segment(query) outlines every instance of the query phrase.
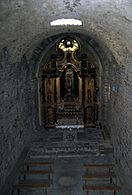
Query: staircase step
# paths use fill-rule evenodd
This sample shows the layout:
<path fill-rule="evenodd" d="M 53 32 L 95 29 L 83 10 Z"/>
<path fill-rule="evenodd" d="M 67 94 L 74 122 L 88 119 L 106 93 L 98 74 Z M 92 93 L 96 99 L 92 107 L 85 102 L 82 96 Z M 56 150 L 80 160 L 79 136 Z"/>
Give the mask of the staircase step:
<path fill-rule="evenodd" d="M 30 170 L 28 171 L 21 171 L 21 174 L 27 175 L 34 174 L 34 175 L 41 174 L 49 174 L 53 172 L 50 170 Z"/>
<path fill-rule="evenodd" d="M 24 188 L 28 189 L 29 188 L 40 188 L 38 189 L 43 188 L 41 189 L 50 187 L 50 184 L 48 183 L 21 183 L 19 184 L 15 184 L 14 183 L 13 188 L 18 189 L 23 189 L 21 188 L 25 189 Z"/>
<path fill-rule="evenodd" d="M 86 168 L 113 168 L 114 166 L 114 164 L 83 164 L 83 167 Z"/>
<path fill-rule="evenodd" d="M 103 191 L 101 190 L 106 191 L 118 191 L 122 188 L 121 187 L 114 184 L 106 185 L 107 184 L 103 184 L 101 185 L 84 185 L 82 186 L 83 190 L 88 190 L 86 191 L 90 190 L 94 190 L 101 191 L 99 190 Z"/>
<path fill-rule="evenodd" d="M 28 161 L 23 163 L 26 165 L 35 166 L 49 166 L 53 165 L 53 162 L 47 162 L 49 161 L 45 162 L 40 161 L 42 162 L 36 161 L 37 162 L 33 161 L 29 161 L 28 163 Z"/>
<path fill-rule="evenodd" d="M 86 179 L 95 178 L 114 178 L 117 176 L 113 173 L 94 173 L 90 174 L 87 174 L 82 176 L 82 178 L 86 180 Z"/>

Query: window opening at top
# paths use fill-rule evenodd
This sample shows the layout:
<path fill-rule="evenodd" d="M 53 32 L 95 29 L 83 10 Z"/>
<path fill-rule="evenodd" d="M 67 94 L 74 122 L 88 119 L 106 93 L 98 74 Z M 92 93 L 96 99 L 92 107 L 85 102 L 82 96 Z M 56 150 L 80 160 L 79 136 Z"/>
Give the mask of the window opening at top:
<path fill-rule="evenodd" d="M 50 23 L 51 26 L 61 26 L 66 25 L 64 26 L 71 25 L 78 26 L 82 26 L 82 21 L 81 20 L 73 19 L 59 19 L 55 20 L 51 22 Z"/>

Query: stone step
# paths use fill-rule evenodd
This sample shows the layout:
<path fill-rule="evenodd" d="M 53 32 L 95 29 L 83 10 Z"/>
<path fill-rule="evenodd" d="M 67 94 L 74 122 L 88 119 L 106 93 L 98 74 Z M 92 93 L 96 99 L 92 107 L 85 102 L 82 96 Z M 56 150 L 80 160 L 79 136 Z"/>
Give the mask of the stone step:
<path fill-rule="evenodd" d="M 41 175 L 42 174 L 43 175 L 52 173 L 52 171 L 50 170 L 30 170 L 26 171 L 21 171 L 20 173 L 24 175 Z"/>
<path fill-rule="evenodd" d="M 121 187 L 114 184 L 111 184 L 107 185 L 109 184 L 96 185 L 92 184 L 94 185 L 87 185 L 89 184 L 85 185 L 82 186 L 83 190 L 90 191 L 88 190 L 99 191 L 111 191 L 115 192 L 121 190 Z"/>
<path fill-rule="evenodd" d="M 86 180 L 96 178 L 114 178 L 117 176 L 113 173 L 95 173 L 89 174 L 90 173 L 83 175 L 82 178 Z"/>
<path fill-rule="evenodd" d="M 98 164 L 92 163 L 94 164 L 88 163 L 89 164 L 86 163 L 82 165 L 84 166 L 82 167 L 87 168 L 112 168 L 116 165 L 112 164 Z"/>
<path fill-rule="evenodd" d="M 24 165 L 31 166 L 52 166 L 53 164 L 53 162 L 49 161 L 45 162 L 47 161 L 42 162 L 44 161 L 28 161 L 24 162 Z"/>

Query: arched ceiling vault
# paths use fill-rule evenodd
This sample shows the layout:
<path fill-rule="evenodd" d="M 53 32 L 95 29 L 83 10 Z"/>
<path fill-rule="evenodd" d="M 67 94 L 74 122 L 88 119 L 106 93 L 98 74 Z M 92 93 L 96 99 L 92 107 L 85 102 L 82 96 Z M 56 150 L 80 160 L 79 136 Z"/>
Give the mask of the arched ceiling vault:
<path fill-rule="evenodd" d="M 0 3 L 0 23 L 1 29 L 0 44 L 0 48 L 7 47 L 10 53 L 12 62 L 18 61 L 25 52 L 30 59 L 32 52 L 35 48 L 38 45 L 45 39 L 50 36 L 60 33 L 73 32 L 83 33 L 83 34 L 92 36 L 102 47 L 107 46 L 111 50 L 117 61 L 120 64 L 127 63 L 124 56 L 127 54 L 129 59 L 132 53 L 132 4 L 131 0 L 69 0 L 53 0 L 13 0 L 9 1 L 1 0 Z M 49 22 L 59 18 L 74 18 L 82 20 L 84 26 L 71 26 L 51 27 Z"/>

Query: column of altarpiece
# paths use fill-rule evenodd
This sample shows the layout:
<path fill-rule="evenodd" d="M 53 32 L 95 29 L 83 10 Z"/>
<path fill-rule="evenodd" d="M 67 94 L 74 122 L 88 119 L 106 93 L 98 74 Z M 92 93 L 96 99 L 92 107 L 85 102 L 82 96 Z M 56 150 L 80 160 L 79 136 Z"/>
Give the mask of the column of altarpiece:
<path fill-rule="evenodd" d="M 56 80 L 56 96 L 57 104 L 61 103 L 60 102 L 60 77 L 57 77 Z"/>
<path fill-rule="evenodd" d="M 46 128 L 50 128 L 54 127 L 55 123 L 55 111 L 54 96 L 54 78 L 45 78 L 45 126 Z"/>
<path fill-rule="evenodd" d="M 84 114 L 85 117 L 84 118 L 85 125 L 86 127 L 94 124 L 94 118 L 95 112 L 94 108 L 95 110 L 94 101 L 94 78 L 93 78 L 89 76 L 87 77 L 85 77 L 85 99 Z"/>
<path fill-rule="evenodd" d="M 82 106 L 82 78 L 80 77 L 78 77 L 79 83 L 78 87 L 80 88 L 78 88 L 79 92 L 79 101 Z"/>

